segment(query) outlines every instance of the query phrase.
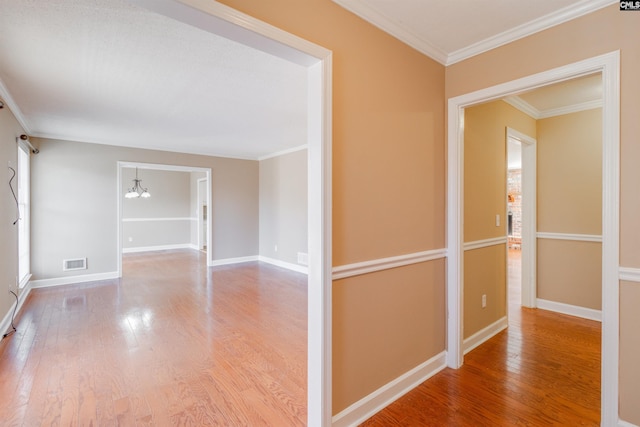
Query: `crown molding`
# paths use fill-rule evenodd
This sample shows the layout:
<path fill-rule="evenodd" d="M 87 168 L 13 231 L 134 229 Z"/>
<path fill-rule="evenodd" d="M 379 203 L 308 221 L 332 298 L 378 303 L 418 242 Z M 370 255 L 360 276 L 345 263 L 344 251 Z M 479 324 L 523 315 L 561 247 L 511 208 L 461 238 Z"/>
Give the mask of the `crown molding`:
<path fill-rule="evenodd" d="M 537 120 L 541 118 L 541 112 L 518 96 L 514 95 L 503 98 L 503 101 L 517 109 L 526 114 L 532 118 Z"/>
<path fill-rule="evenodd" d="M 618 0 L 585 0 L 506 31 L 450 53 L 446 52 L 405 28 L 400 24 L 390 19 L 365 3 L 366 0 L 332 0 L 339 5 L 429 57 L 444 65 L 448 66 L 517 40 L 585 15 L 618 2 Z"/>
<path fill-rule="evenodd" d="M 449 54 L 445 65 L 450 65 L 480 54 L 517 40 L 572 20 L 618 2 L 618 0 L 585 0 L 577 4 L 571 5 L 557 11 L 534 20 L 463 48 Z"/>
<path fill-rule="evenodd" d="M 518 96 L 514 95 L 503 98 L 503 101 L 526 114 L 536 120 L 544 119 L 557 116 L 604 107 L 602 100 L 597 100 L 574 104 L 558 108 L 540 111 L 528 103 Z"/>
<path fill-rule="evenodd" d="M 428 56 L 443 65 L 447 65 L 448 56 L 446 52 L 437 47 L 405 28 L 400 24 L 388 18 L 361 0 L 333 0 L 333 2 L 339 5 L 387 33 L 420 52 Z"/>
<path fill-rule="evenodd" d="M 31 135 L 31 130 L 21 110 L 10 93 L 4 82 L 0 78 L 0 97 L 4 102 L 8 108 L 13 114 L 26 134 Z"/>

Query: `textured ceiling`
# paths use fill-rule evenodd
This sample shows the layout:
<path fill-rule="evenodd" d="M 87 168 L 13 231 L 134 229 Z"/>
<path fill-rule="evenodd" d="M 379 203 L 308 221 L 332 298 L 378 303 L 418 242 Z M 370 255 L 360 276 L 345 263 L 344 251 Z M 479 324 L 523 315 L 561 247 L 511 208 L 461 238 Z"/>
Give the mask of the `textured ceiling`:
<path fill-rule="evenodd" d="M 0 0 L 0 78 L 9 97 L 13 99 L 31 135 L 97 143 L 254 159 L 306 144 L 306 68 L 135 6 L 123 0 Z"/>

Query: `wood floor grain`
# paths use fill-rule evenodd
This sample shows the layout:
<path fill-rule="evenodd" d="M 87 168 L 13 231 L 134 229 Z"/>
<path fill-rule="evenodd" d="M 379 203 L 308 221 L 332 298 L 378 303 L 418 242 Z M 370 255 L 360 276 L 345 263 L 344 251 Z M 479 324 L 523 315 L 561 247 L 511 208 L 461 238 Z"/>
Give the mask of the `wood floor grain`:
<path fill-rule="evenodd" d="M 422 384 L 362 424 L 367 427 L 380 426 L 598 426 L 600 422 L 600 351 L 601 327 L 600 323 L 541 310 L 521 308 L 519 304 L 519 252 L 510 256 L 510 288 L 509 328 L 466 355 L 463 367 L 457 370 L 446 369 Z"/>
<path fill-rule="evenodd" d="M 180 250 L 124 255 L 123 279 L 33 290 L 16 322 L 18 332 L 0 343 L 0 425 L 5 426 L 137 426 L 195 426 L 218 425 L 241 426 L 300 426 L 306 424 L 307 299 L 306 276 L 257 262 L 225 267 L 207 268 L 204 255 L 198 251 Z"/>

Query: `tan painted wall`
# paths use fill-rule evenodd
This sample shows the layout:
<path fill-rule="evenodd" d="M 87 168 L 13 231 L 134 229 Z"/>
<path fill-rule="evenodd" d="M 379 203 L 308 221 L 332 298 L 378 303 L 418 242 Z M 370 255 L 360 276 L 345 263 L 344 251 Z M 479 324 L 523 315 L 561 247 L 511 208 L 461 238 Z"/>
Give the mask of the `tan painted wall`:
<path fill-rule="evenodd" d="M 638 384 L 640 384 L 640 365 L 637 358 L 640 353 L 640 341 L 638 337 L 638 301 L 640 301 L 640 284 L 629 282 L 621 282 L 620 295 L 620 370 L 621 374 L 620 391 L 620 409 L 621 419 L 640 426 L 640 405 L 638 405 Z"/>
<path fill-rule="evenodd" d="M 465 251 L 464 256 L 464 314 L 463 335 L 465 339 L 507 315 L 506 288 L 506 261 L 507 257 L 505 244 L 501 244 L 483 248 Z M 487 295 L 487 305 L 483 309 L 481 303 L 483 294 Z"/>
<path fill-rule="evenodd" d="M 534 138 L 536 137 L 536 120 L 501 100 L 465 109 L 464 158 L 464 242 L 507 236 L 506 208 L 506 179 L 507 171 L 506 128 L 510 127 Z M 464 317 L 463 336 L 466 338 L 506 316 L 506 245 L 464 251 Z M 481 298 L 483 294 L 487 296 L 487 306 L 482 309 Z M 496 213 L 501 217 L 500 226 L 496 227 Z"/>
<path fill-rule="evenodd" d="M 444 71 L 444 67 L 366 22 L 329 0 L 271 0 L 267 2 L 251 0 L 222 0 L 225 4 L 333 51 L 333 173 L 333 262 L 336 266 L 444 247 L 445 218 Z M 427 296 L 432 286 L 437 295 L 444 295 L 445 280 L 442 274 L 426 281 L 421 267 L 396 269 L 336 282 L 333 312 L 333 412 L 337 413 L 398 376 L 444 350 L 445 317 L 429 314 L 444 312 L 444 299 Z M 415 317 L 416 322 L 400 321 L 397 316 L 405 311 L 402 305 L 419 302 L 423 318 Z M 376 301 L 384 301 L 394 310 L 377 310 Z M 390 348 L 390 343 L 410 353 L 404 354 Z M 367 333 L 353 334 L 363 328 Z"/>
<path fill-rule="evenodd" d="M 540 232 L 569 233 L 598 235 L 602 234 L 602 109 L 590 110 L 543 119 L 537 122 L 537 227 Z"/>
<path fill-rule="evenodd" d="M 333 342 L 334 383 L 338 378 L 338 387 L 333 387 L 333 399 L 337 402 L 345 402 L 356 396 L 364 396 L 379 388 L 442 351 L 445 345 L 445 330 L 442 326 L 445 322 L 446 314 L 445 293 L 442 283 L 445 279 L 445 260 L 438 260 L 335 281 L 333 290 L 334 330 Z M 356 309 L 365 306 L 366 310 Z"/>
<path fill-rule="evenodd" d="M 590 110 L 538 120 L 537 161 L 537 227 L 539 232 L 600 235 L 602 230 L 602 109 Z M 600 243 L 537 239 L 537 276 L 538 298 L 583 307 L 600 310 L 602 298 L 602 256 Z"/>
<path fill-rule="evenodd" d="M 544 239 L 537 239 L 537 297 L 546 300 L 597 310 L 601 310 L 602 300 L 602 289 L 601 285 L 602 269 L 602 243 Z"/>
<path fill-rule="evenodd" d="M 514 42 L 448 67 L 446 71 L 446 99 L 460 95 L 616 50 L 621 50 L 621 204 L 620 262 L 622 266 L 640 268 L 640 193 L 637 189 L 637 184 L 640 180 L 640 146 L 637 142 L 637 137 L 640 133 L 640 121 L 637 117 L 640 106 L 640 78 L 640 50 L 636 44 L 640 36 L 640 27 L 637 14 L 619 11 L 618 5 L 614 4 L 598 11 Z M 634 378 L 628 364 L 622 364 L 620 372 L 620 402 L 628 402 L 640 395 L 640 381 Z M 638 330 L 640 326 L 640 310 L 621 318 L 621 328 L 628 330 Z M 640 360 L 640 352 L 635 346 L 623 345 L 621 349 L 621 360 Z M 621 418 L 640 425 L 640 417 L 627 406 L 621 406 Z M 628 293 L 625 303 L 640 306 L 640 296 L 635 293 Z"/>
<path fill-rule="evenodd" d="M 0 187 L 0 199 L 2 203 L 0 209 L 0 320 L 10 311 L 15 299 L 8 291 L 16 288 L 16 278 L 18 274 L 18 237 L 17 226 L 12 224 L 16 220 L 17 210 L 16 205 L 8 184 L 13 172 L 7 169 L 7 165 L 17 171 L 18 151 L 16 140 L 24 131 L 6 104 L 4 108 L 0 110 L 0 163 L 4 167 L 3 183 Z M 14 191 L 17 191 L 17 174 L 12 183 Z M 0 331 L 0 335 L 6 332 Z"/>

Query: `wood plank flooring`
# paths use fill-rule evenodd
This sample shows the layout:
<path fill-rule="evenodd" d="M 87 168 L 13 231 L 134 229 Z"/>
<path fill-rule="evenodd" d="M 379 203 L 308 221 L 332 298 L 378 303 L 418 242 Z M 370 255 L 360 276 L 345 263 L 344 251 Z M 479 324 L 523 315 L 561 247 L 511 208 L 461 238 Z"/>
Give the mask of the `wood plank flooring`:
<path fill-rule="evenodd" d="M 379 426 L 598 426 L 600 422 L 600 353 L 601 327 L 600 323 L 541 310 L 521 308 L 519 304 L 519 282 L 509 292 L 510 305 L 509 328 L 465 356 L 465 364 L 458 370 L 446 369 L 422 384 L 361 425 L 368 427 Z M 519 275 L 519 258 L 512 253 L 510 257 L 510 285 Z"/>
<path fill-rule="evenodd" d="M 229 425 L 234 426 L 300 426 L 306 424 L 307 298 L 306 276 L 265 264 L 253 263 L 207 269 L 203 253 L 187 250 L 125 255 L 123 261 L 123 279 L 33 290 L 16 322 L 18 332 L 0 344 L 0 425 L 5 426 L 179 426 Z"/>

